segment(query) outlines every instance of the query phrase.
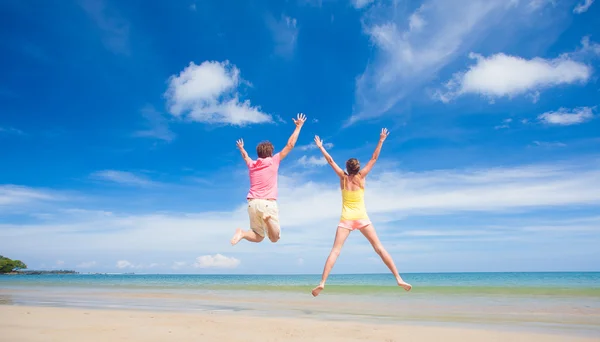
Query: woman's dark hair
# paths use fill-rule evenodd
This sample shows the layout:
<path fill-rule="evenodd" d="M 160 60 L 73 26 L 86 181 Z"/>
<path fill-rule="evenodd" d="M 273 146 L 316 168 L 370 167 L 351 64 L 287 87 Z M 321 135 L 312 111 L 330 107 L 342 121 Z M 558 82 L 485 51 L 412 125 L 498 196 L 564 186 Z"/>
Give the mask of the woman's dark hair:
<path fill-rule="evenodd" d="M 346 165 L 346 170 L 348 175 L 355 175 L 359 173 L 360 169 L 360 165 L 359 161 L 355 158 L 350 158 L 352 159 L 347 160 Z"/>

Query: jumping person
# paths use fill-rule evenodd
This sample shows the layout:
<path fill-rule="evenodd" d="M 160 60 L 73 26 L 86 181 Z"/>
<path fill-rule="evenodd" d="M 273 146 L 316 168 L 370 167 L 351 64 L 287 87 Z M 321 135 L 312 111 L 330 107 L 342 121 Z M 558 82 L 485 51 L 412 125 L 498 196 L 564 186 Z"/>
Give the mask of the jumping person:
<path fill-rule="evenodd" d="M 244 231 L 238 227 L 230 242 L 233 245 L 237 244 L 241 239 L 257 243 L 262 241 L 267 236 L 271 242 L 276 243 L 280 238 L 279 212 L 277 204 L 278 186 L 278 173 L 280 161 L 284 159 L 294 147 L 296 143 L 302 127 L 306 120 L 306 116 L 300 112 L 294 120 L 296 127 L 289 139 L 285 147 L 280 152 L 273 155 L 274 148 L 271 142 L 261 142 L 256 149 L 258 157 L 257 160 L 252 160 L 248 155 L 244 148 L 244 143 L 242 139 L 237 141 L 237 147 L 240 151 L 249 171 L 250 185 L 250 189 L 247 195 L 248 207 L 248 213 L 250 221 L 250 230 Z"/>
<path fill-rule="evenodd" d="M 315 142 L 329 164 L 340 178 L 340 185 L 342 196 L 342 212 L 340 221 L 338 225 L 333 247 L 326 261 L 323 272 L 320 284 L 312 290 L 312 295 L 316 297 L 324 289 L 326 280 L 338 257 L 345 242 L 351 231 L 358 230 L 364 235 L 371 244 L 375 251 L 390 270 L 395 277 L 398 285 L 409 291 L 413 287 L 402 279 L 397 270 L 393 260 L 381 243 L 371 222 L 367 214 L 364 202 L 364 197 L 365 179 L 379 157 L 382 145 L 389 133 L 385 128 L 381 130 L 379 142 L 371 158 L 365 167 L 361 171 L 358 159 L 352 158 L 346 162 L 346 173 L 342 170 L 324 148 L 322 140 L 317 136 L 315 136 Z"/>

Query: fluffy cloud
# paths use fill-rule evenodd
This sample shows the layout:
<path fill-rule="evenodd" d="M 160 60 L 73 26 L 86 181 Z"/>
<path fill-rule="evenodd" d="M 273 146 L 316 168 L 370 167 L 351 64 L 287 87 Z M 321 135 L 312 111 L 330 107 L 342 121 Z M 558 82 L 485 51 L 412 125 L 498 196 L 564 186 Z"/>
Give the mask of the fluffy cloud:
<path fill-rule="evenodd" d="M 479 94 L 489 98 L 512 97 L 526 93 L 531 93 L 546 88 L 559 85 L 581 83 L 587 82 L 592 72 L 590 67 L 582 63 L 570 59 L 564 56 L 551 60 L 539 58 L 526 59 L 501 53 L 486 58 L 480 55 L 471 53 L 470 57 L 477 62 L 466 71 L 458 73 L 446 84 L 447 91 L 435 94 L 440 100 L 447 102 L 456 97 L 467 94 Z"/>
<path fill-rule="evenodd" d="M 577 5 L 574 9 L 573 12 L 577 14 L 580 14 L 586 12 L 591 6 L 594 2 L 594 0 L 584 0 L 584 1 L 578 4 Z"/>
<path fill-rule="evenodd" d="M 249 100 L 240 100 L 240 95 L 238 89 L 244 82 L 241 78 L 239 69 L 227 61 L 222 62 L 212 61 L 206 61 L 198 65 L 192 62 L 177 75 L 169 77 L 169 85 L 165 94 L 168 104 L 168 109 L 171 114 L 177 117 L 187 116 L 191 120 L 200 122 L 228 124 L 241 126 L 251 124 L 272 122 L 272 117 L 262 112 L 259 107 L 252 106 Z"/>
<path fill-rule="evenodd" d="M 404 12 L 406 6 L 395 6 L 393 2 L 379 4 L 370 8 L 363 17 L 364 29 L 377 48 L 375 55 L 361 76 L 356 81 L 356 111 L 347 124 L 351 124 L 357 121 L 380 115 L 390 110 L 414 91 L 433 79 L 440 70 L 455 59 L 459 52 L 467 48 L 481 36 L 485 35 L 492 22 L 514 7 L 503 0 L 426 0 L 423 5 L 408 15 Z"/>
<path fill-rule="evenodd" d="M 130 172 L 114 170 L 101 170 L 103 171 L 98 171 L 91 174 L 91 177 L 95 179 L 99 179 L 125 185 L 143 187 L 155 186 L 159 184 L 145 177 L 136 175 Z"/>
<path fill-rule="evenodd" d="M 236 268 L 240 264 L 240 260 L 233 257 L 227 257 L 221 254 L 217 254 L 213 255 L 206 255 L 196 258 L 196 261 L 193 266 L 199 268 Z"/>
<path fill-rule="evenodd" d="M 593 108 L 587 107 L 580 107 L 569 110 L 565 108 L 561 108 L 557 111 L 544 113 L 538 116 L 538 119 L 542 122 L 549 125 L 563 125 L 563 126 L 580 124 L 591 120 L 594 116 L 593 112 Z"/>
<path fill-rule="evenodd" d="M 311 156 L 309 157 L 305 155 L 301 157 L 298 161 L 298 163 L 306 167 L 313 166 L 320 166 L 327 165 L 327 162 L 324 157 L 317 157 Z"/>

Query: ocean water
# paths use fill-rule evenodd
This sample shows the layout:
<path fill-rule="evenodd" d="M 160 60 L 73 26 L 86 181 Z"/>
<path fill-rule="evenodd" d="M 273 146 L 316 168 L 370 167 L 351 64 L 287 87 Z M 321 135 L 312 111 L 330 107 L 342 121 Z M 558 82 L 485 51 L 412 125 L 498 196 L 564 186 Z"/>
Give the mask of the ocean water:
<path fill-rule="evenodd" d="M 0 288 L 22 289 L 35 287 L 54 288 L 86 288 L 156 290 L 206 290 L 283 291 L 288 292 L 303 291 L 316 285 L 320 279 L 320 275 L 187 275 L 165 274 L 75 274 L 71 275 L 36 275 L 0 276 Z M 467 294 L 530 295 L 561 295 L 600 297 L 600 272 L 518 272 L 516 273 L 424 273 L 404 274 L 403 278 L 414 286 L 413 293 Z M 379 293 L 393 293 L 399 291 L 391 274 L 349 274 L 347 275 L 331 275 L 327 283 L 328 291 L 340 293 L 374 294 Z"/>

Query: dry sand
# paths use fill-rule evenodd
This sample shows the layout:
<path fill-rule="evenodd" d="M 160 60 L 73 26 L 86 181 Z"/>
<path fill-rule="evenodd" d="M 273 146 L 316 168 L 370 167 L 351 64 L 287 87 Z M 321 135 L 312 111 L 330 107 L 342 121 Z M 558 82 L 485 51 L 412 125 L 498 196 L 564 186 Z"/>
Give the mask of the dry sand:
<path fill-rule="evenodd" d="M 148 342 L 155 341 L 215 341 L 219 342 L 240 341 L 325 341 L 329 342 L 344 341 L 390 341 L 449 342 L 458 341 L 465 342 L 508 341 L 513 342 L 598 341 L 598 338 L 490 330 L 447 327 L 433 327 L 412 325 L 370 324 L 351 321 L 324 321 L 302 318 L 267 318 L 245 315 L 217 313 L 191 313 L 120 310 L 116 311 L 73 308 L 55 308 L 0 305 L 0 342 L 8 342 L 61 341 L 59 342 L 132 341 Z"/>

